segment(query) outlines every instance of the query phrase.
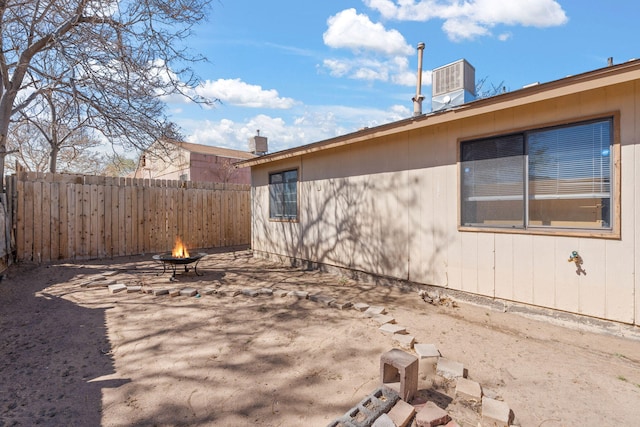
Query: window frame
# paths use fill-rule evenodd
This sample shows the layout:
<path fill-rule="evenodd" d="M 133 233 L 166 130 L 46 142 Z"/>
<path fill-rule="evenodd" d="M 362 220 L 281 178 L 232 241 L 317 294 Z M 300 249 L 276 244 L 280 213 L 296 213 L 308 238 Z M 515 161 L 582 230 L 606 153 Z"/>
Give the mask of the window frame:
<path fill-rule="evenodd" d="M 542 235 L 548 235 L 578 237 L 590 237 L 612 239 L 621 239 L 621 208 L 620 137 L 620 115 L 619 110 L 605 114 L 583 117 L 529 127 L 509 130 L 502 132 L 477 136 L 472 138 L 459 138 L 457 142 L 457 149 L 458 209 L 458 230 L 464 232 L 479 232 L 513 234 Z M 529 176 L 528 153 L 526 134 L 556 128 L 576 126 L 604 120 L 611 120 L 611 141 L 610 186 L 610 226 L 602 229 L 592 228 L 577 228 L 549 227 L 529 224 Z M 462 147 L 464 143 L 492 138 L 498 138 L 521 134 L 526 137 L 524 142 L 526 170 L 525 178 L 524 209 L 525 219 L 521 228 L 510 228 L 505 226 L 479 225 L 463 225 L 463 212 Z"/>
<path fill-rule="evenodd" d="M 299 222 L 299 190 L 300 174 L 298 168 L 292 168 L 270 172 L 268 174 L 268 211 L 269 221 L 276 222 Z M 284 184 L 284 175 L 290 172 L 296 172 L 295 199 L 295 214 L 290 216 L 285 215 L 281 216 L 273 216 L 272 201 L 272 184 L 272 177 L 274 176 L 281 175 L 283 180 L 282 184 Z M 282 209 L 283 213 L 285 211 L 284 202 L 284 198 L 282 202 L 283 204 Z"/>

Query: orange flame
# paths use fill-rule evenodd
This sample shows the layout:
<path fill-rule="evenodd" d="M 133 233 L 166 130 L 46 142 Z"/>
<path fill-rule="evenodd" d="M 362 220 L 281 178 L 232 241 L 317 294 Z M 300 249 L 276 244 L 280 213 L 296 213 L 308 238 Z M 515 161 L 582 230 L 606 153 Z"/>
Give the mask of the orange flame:
<path fill-rule="evenodd" d="M 176 237 L 176 242 L 174 247 L 172 251 L 172 256 L 178 258 L 187 258 L 190 256 L 185 245 L 183 243 L 180 237 Z"/>

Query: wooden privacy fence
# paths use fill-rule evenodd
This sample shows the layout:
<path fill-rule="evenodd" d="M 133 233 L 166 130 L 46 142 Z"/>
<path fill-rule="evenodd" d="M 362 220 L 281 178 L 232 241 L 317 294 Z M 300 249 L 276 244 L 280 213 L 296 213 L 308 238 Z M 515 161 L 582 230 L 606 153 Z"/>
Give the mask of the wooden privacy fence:
<path fill-rule="evenodd" d="M 245 185 L 123 178 L 41 173 L 21 172 L 6 178 L 8 212 L 12 217 L 16 261 L 42 261 L 91 259 L 171 251 L 178 236 L 189 249 L 246 245 L 250 244 L 250 187 Z"/>

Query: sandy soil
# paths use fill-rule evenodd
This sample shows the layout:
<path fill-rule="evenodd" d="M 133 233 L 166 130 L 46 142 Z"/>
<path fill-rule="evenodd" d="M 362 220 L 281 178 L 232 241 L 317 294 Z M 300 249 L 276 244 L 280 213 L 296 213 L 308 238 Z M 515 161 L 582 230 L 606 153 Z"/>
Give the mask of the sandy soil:
<path fill-rule="evenodd" d="M 627 336 L 614 336 L 610 332 L 557 324 L 458 301 L 457 306 L 427 304 L 413 291 L 364 283 L 331 274 L 297 269 L 253 258 L 247 250 L 212 254 L 203 259 L 197 269 L 204 275 L 179 274 L 177 282 L 169 282 L 169 274 L 158 276 L 159 267 L 149 256 L 46 266 L 13 266 L 0 286 L 0 425 L 91 426 L 325 426 L 351 408 L 380 385 L 380 355 L 395 346 L 392 338 L 378 330 L 378 325 L 355 309 L 341 310 L 308 300 L 269 296 L 233 295 L 232 290 L 269 288 L 308 291 L 350 301 L 382 306 L 421 343 L 436 344 L 443 356 L 465 364 L 469 378 L 480 383 L 487 395 L 506 401 L 513 410 L 516 424 L 523 426 L 634 426 L 640 419 L 640 344 L 638 328 L 620 328 Z M 422 388 L 419 398 L 430 397 L 447 410 L 462 427 L 478 425 L 478 409 L 458 402 L 449 383 L 437 377 L 430 388 Z M 111 295 L 105 287 L 92 288 L 81 286 L 101 279 L 154 288 L 215 288 L 227 294 L 175 297 L 123 292 Z M 104 279 L 105 272 L 116 272 Z"/>

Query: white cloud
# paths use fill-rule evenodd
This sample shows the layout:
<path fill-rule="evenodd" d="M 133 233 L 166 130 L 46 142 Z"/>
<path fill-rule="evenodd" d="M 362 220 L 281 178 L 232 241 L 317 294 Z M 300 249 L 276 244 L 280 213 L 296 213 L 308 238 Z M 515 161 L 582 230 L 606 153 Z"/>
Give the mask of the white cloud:
<path fill-rule="evenodd" d="M 260 135 L 268 137 L 269 151 L 272 152 L 327 139 L 355 131 L 364 127 L 372 127 L 410 117 L 411 113 L 407 107 L 399 105 L 394 105 L 388 110 L 381 110 L 373 108 L 356 108 L 341 106 L 329 106 L 307 107 L 297 115 L 287 120 L 281 117 L 276 117 L 260 114 L 240 122 L 224 119 L 219 121 L 203 120 L 178 120 L 178 124 L 185 130 L 189 142 L 244 150 L 248 150 L 248 138 L 254 135 L 260 129 Z"/>
<path fill-rule="evenodd" d="M 252 85 L 244 82 L 239 79 L 219 79 L 215 81 L 208 80 L 201 84 L 196 90 L 199 95 L 209 99 L 219 99 L 221 102 L 233 105 L 252 108 L 290 109 L 297 103 L 292 98 L 280 97 L 278 93 L 275 89 L 266 90 L 258 85 Z"/>
<path fill-rule="evenodd" d="M 411 47 L 397 30 L 387 29 L 380 23 L 374 23 L 365 15 L 356 13 L 355 9 L 346 9 L 327 19 L 328 28 L 323 36 L 325 44 L 333 48 L 349 49 L 355 54 L 351 58 L 330 58 L 323 61 L 322 65 L 333 77 L 344 77 L 371 82 L 376 81 L 391 83 L 404 86 L 416 86 L 416 71 L 410 69 L 408 57 L 416 55 L 416 49 Z M 430 73 L 428 78 L 422 80 L 426 84 L 430 84 Z"/>
<path fill-rule="evenodd" d="M 498 25 L 545 27 L 564 25 L 569 20 L 560 4 L 554 0 L 523 0 L 515 1 L 493 0 L 469 0 L 462 2 L 455 0 L 364 0 L 365 5 L 372 9 L 377 10 L 384 18 L 389 19 L 424 22 L 433 19 L 444 19 L 443 29 L 451 40 L 472 39 L 481 36 L 491 35 L 491 29 Z M 498 39 L 505 40 L 504 34 Z"/>
<path fill-rule="evenodd" d="M 361 14 L 357 14 L 355 9 L 351 8 L 342 11 L 331 17 L 327 20 L 328 28 L 323 35 L 324 43 L 328 46 L 334 48 L 345 48 L 357 52 L 368 51 L 390 56 L 405 55 L 409 55 L 413 53 L 413 49 L 405 40 L 401 33 L 396 30 L 387 30 L 381 23 L 373 23 L 368 16 Z"/>

